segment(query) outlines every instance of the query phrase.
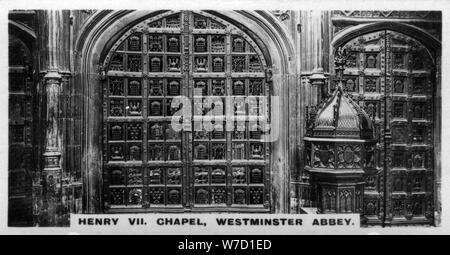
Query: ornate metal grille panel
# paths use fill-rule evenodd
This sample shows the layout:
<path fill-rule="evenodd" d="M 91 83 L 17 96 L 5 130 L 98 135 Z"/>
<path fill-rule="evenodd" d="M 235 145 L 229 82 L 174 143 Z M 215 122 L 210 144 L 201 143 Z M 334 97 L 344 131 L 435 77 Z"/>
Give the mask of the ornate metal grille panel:
<path fill-rule="evenodd" d="M 365 215 L 370 219 L 382 219 L 383 189 L 386 188 L 386 220 L 394 223 L 399 222 L 431 222 L 433 217 L 433 173 L 434 169 L 433 136 L 433 116 L 434 61 L 427 49 L 415 39 L 394 31 L 384 30 L 360 36 L 348 42 L 345 46 L 350 54 L 349 62 L 344 73 L 348 91 L 360 100 L 360 104 L 375 118 L 379 132 L 379 139 L 383 149 L 384 143 L 388 146 L 385 155 L 382 149 L 377 152 L 378 168 L 366 175 L 366 192 L 364 200 Z M 383 180 L 383 165 L 386 156 L 387 162 L 387 179 Z M 384 133 L 392 133 L 392 140 L 385 140 Z"/>
<path fill-rule="evenodd" d="M 269 211 L 269 147 L 264 138 L 265 130 L 261 127 L 269 121 L 268 104 L 263 97 L 269 95 L 269 88 L 265 79 L 266 66 L 264 56 L 252 39 L 234 26 L 207 13 L 182 11 L 163 14 L 141 22 L 126 33 L 115 43 L 104 62 L 107 69 L 107 81 L 104 85 L 104 166 L 105 208 L 110 211 L 140 210 L 145 211 L 178 209 L 183 210 L 208 210 L 213 211 L 254 210 Z M 172 117 L 180 113 L 188 108 L 190 124 L 183 121 L 183 130 L 179 131 L 173 128 Z M 189 101 L 180 101 L 179 95 L 186 97 Z M 213 124 L 215 129 L 211 131 L 206 124 Z"/>

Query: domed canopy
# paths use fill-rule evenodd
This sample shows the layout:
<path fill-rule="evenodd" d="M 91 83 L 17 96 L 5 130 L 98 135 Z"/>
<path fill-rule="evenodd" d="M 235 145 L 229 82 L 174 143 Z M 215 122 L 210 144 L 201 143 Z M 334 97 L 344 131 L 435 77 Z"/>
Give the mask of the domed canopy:
<path fill-rule="evenodd" d="M 312 135 L 316 137 L 343 138 L 364 139 L 373 139 L 373 130 L 374 130 L 372 121 L 366 112 L 356 103 L 350 98 L 348 94 L 344 92 L 341 84 L 339 83 L 332 96 L 319 108 L 312 130 Z"/>

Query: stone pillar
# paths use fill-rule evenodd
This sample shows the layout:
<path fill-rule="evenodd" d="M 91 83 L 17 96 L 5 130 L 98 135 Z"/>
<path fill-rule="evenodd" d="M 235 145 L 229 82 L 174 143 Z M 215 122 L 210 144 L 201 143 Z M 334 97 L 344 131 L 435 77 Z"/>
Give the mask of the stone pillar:
<path fill-rule="evenodd" d="M 316 68 L 323 67 L 323 61 L 324 55 L 322 42 L 323 42 L 322 24 L 324 23 L 323 16 L 323 11 L 317 10 L 310 10 L 306 11 L 301 11 L 301 17 L 300 21 L 301 25 L 301 44 L 300 48 L 301 60 L 301 69 L 302 73 L 310 73 Z"/>
<path fill-rule="evenodd" d="M 325 99 L 327 94 L 328 94 L 327 89 L 325 86 L 325 82 L 326 78 L 324 75 L 323 69 L 321 68 L 316 68 L 313 72 L 309 79 L 310 79 L 311 87 L 311 105 L 315 106 L 321 103 L 321 101 Z"/>
<path fill-rule="evenodd" d="M 61 145 L 59 127 L 58 123 L 59 117 L 59 97 L 61 89 L 60 87 L 62 77 L 57 71 L 51 70 L 44 76 L 44 80 L 46 103 L 46 124 L 45 151 L 43 155 L 44 159 L 44 168 L 42 173 L 44 185 L 44 212 L 48 215 L 42 224 L 52 226 L 57 224 L 58 205 L 59 205 L 61 198 L 61 177 L 62 173 L 61 160 Z"/>
<path fill-rule="evenodd" d="M 41 140 L 45 149 L 42 155 L 44 164 L 42 171 L 43 195 L 43 209 L 38 224 L 42 226 L 53 226 L 64 225 L 61 216 L 63 212 L 62 201 L 62 182 L 65 165 L 65 141 L 64 137 L 65 129 L 66 110 L 64 92 L 67 91 L 68 81 L 64 77 L 70 74 L 70 11 L 60 10 L 41 10 L 36 13 L 40 25 L 38 29 L 38 38 L 40 67 L 42 89 L 43 125 L 41 134 L 46 136 Z"/>
<path fill-rule="evenodd" d="M 317 106 L 328 93 L 327 82 L 328 75 L 324 70 L 328 70 L 328 56 L 329 40 L 328 33 L 329 19 L 327 11 L 317 10 L 303 10 L 298 12 L 298 29 L 299 33 L 296 45 L 299 57 L 298 59 L 299 71 L 300 95 L 302 100 L 299 109 L 299 116 L 298 120 L 301 131 L 300 133 L 301 137 L 299 154 L 297 162 L 299 168 L 298 173 L 298 186 L 299 208 L 312 207 L 311 196 L 311 187 L 309 181 L 309 175 L 304 169 L 306 159 L 304 156 L 304 137 L 307 136 L 308 121 L 315 111 Z"/>

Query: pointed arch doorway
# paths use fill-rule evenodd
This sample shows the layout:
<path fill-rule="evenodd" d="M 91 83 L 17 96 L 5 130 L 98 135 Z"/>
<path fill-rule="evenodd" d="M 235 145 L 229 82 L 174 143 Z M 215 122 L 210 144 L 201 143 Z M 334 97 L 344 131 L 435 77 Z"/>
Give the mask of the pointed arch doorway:
<path fill-rule="evenodd" d="M 436 45 L 429 39 L 425 45 L 418 39 L 400 32 L 402 29 L 388 29 L 397 27 L 391 24 L 384 29 L 382 23 L 377 31 L 375 24 L 365 33 L 357 30 L 353 31 L 354 37 L 336 38 L 336 45 L 346 48 L 349 56 L 344 74 L 345 88 L 374 119 L 378 130 L 377 134 L 380 145 L 371 159 L 373 169 L 365 173 L 364 216 L 366 221 L 370 223 L 397 224 L 433 223 L 435 207 L 435 178 L 438 171 L 435 147 L 440 136 L 438 127 L 440 122 L 438 96 L 437 70 L 436 50 L 428 45 Z M 411 28 L 406 27 L 405 31 L 411 32 Z"/>
<path fill-rule="evenodd" d="M 269 104 L 263 104 L 262 98 L 271 94 L 270 86 L 266 79 L 267 59 L 253 39 L 233 25 L 207 13 L 184 11 L 166 13 L 154 16 L 135 25 L 117 39 L 109 50 L 103 63 L 106 75 L 103 87 L 103 188 L 104 209 L 109 212 L 170 211 L 227 211 L 270 212 L 270 144 L 263 139 L 263 131 L 253 126 L 269 120 Z M 203 121 L 211 108 L 222 110 L 214 123 L 222 125 L 224 129 L 206 132 L 194 126 L 177 133 L 171 126 L 171 118 L 180 108 L 172 107 L 172 102 L 178 96 L 184 96 L 192 102 L 192 120 Z M 228 97 L 257 100 L 257 107 L 229 103 Z M 225 130 L 226 122 L 240 114 L 244 121 L 232 122 L 233 130 Z M 213 104 L 207 103 L 199 96 L 210 96 Z M 201 103 L 210 105 L 205 109 L 195 109 Z"/>

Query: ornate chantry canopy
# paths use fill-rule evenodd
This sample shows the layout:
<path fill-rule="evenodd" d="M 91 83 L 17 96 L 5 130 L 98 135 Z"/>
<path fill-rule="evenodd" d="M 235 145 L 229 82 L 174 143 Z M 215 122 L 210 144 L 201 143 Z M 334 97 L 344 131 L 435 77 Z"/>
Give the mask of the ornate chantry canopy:
<path fill-rule="evenodd" d="M 344 90 L 340 82 L 332 95 L 319 110 L 312 129 L 312 133 L 314 137 L 346 138 L 359 139 L 373 139 L 373 126 L 372 121 L 368 114 L 357 104 L 356 104 Z"/>
<path fill-rule="evenodd" d="M 334 91 L 331 96 L 319 105 L 317 112 L 311 116 L 308 128 L 308 135 L 305 139 L 306 163 L 305 169 L 310 177 L 310 182 L 316 197 L 317 205 L 319 213 L 357 213 L 362 212 L 362 206 L 364 191 L 364 173 L 376 170 L 374 156 L 375 146 L 373 121 L 365 111 L 361 108 L 343 88 L 342 76 L 343 66 L 337 58 L 336 62 L 338 82 Z"/>

